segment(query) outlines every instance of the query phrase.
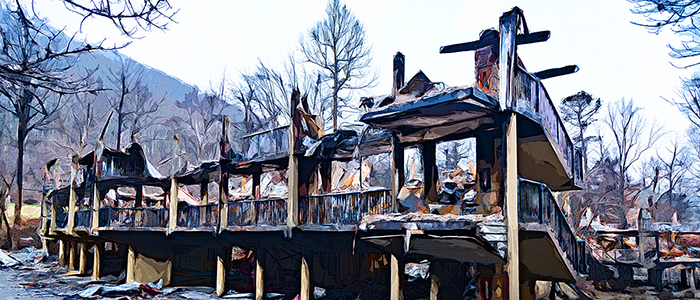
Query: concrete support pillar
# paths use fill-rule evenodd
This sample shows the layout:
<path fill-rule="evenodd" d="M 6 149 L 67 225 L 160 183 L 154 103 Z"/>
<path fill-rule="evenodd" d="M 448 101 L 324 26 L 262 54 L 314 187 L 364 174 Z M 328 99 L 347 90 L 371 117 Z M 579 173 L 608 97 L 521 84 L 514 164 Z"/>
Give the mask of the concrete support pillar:
<path fill-rule="evenodd" d="M 127 259 L 126 274 L 126 283 L 130 283 L 135 281 L 135 277 L 136 252 L 134 248 L 134 246 L 130 245 L 128 247 Z"/>
<path fill-rule="evenodd" d="M 390 300 L 404 300 L 404 281 L 405 267 L 403 259 L 392 254 L 390 261 L 391 274 L 390 289 Z"/>
<path fill-rule="evenodd" d="M 66 242 L 63 240 L 59 240 L 59 247 L 58 252 L 59 250 L 58 256 L 59 266 L 64 267 L 65 267 L 67 262 L 66 259 L 66 253 L 67 255 L 66 246 L 67 242 Z"/>
<path fill-rule="evenodd" d="M 255 256 L 256 260 L 255 263 L 255 300 L 263 300 L 265 292 L 264 289 L 264 274 L 265 250 L 263 249 L 255 249 Z"/>
<path fill-rule="evenodd" d="M 93 256 L 93 264 L 92 279 L 95 281 L 100 280 L 101 276 L 100 277 L 101 269 L 101 259 L 104 252 L 104 242 L 99 242 L 99 241 L 95 243 L 95 244 Z"/>
<path fill-rule="evenodd" d="M 302 250 L 301 269 L 301 277 L 300 296 L 301 300 L 313 300 L 313 280 L 311 276 L 312 265 L 313 259 L 313 250 L 309 249 Z"/>
<path fill-rule="evenodd" d="M 219 296 L 223 296 L 226 291 L 226 275 L 227 263 L 230 258 L 230 251 L 226 251 L 230 248 L 227 247 L 223 248 L 217 249 L 217 254 L 216 277 L 216 294 Z"/>
<path fill-rule="evenodd" d="M 70 242 L 69 253 L 69 265 L 68 269 L 71 271 L 77 269 L 76 263 L 78 259 L 78 247 L 77 242 L 73 241 Z"/>
<path fill-rule="evenodd" d="M 79 265 L 79 273 L 82 274 L 87 274 L 88 256 L 89 251 L 88 248 L 88 243 L 86 242 L 80 242 L 80 248 L 79 260 L 80 258 Z"/>

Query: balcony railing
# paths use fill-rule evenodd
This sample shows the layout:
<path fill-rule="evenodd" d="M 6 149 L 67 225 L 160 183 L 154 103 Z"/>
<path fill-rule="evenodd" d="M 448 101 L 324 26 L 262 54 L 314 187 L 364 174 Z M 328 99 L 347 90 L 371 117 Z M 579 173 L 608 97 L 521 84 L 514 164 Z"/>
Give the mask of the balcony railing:
<path fill-rule="evenodd" d="M 180 227 L 194 228 L 209 227 L 216 227 L 218 223 L 218 204 L 205 204 L 207 205 L 202 205 L 179 207 L 177 213 L 177 226 Z"/>
<path fill-rule="evenodd" d="M 382 189 L 369 191 L 332 194 L 313 195 L 300 197 L 299 208 L 299 223 L 303 225 L 305 224 L 326 225 L 354 225 L 358 224 L 364 214 L 383 214 L 392 212 L 392 198 L 390 189 Z"/>
<path fill-rule="evenodd" d="M 119 228 L 163 228 L 168 226 L 169 213 L 167 208 L 160 208 L 142 207 L 138 208 L 128 207 L 105 207 L 100 209 L 100 219 L 99 221 L 100 227 Z"/>
<path fill-rule="evenodd" d="M 276 198 L 272 199 L 251 200 L 235 201 L 228 202 L 228 226 L 232 227 L 262 225 L 278 226 L 285 225 L 287 221 L 287 198 Z"/>
<path fill-rule="evenodd" d="M 539 122 L 548 137 L 556 150 L 561 154 L 564 161 L 562 162 L 574 178 L 576 182 L 580 182 L 583 178 L 583 170 L 581 152 L 575 149 L 571 140 L 567 133 L 563 122 L 558 114 L 555 106 L 540 80 L 521 68 L 517 66 L 515 77 L 515 110 Z"/>
<path fill-rule="evenodd" d="M 519 222 L 546 224 L 549 227 L 562 250 L 572 264 L 576 271 L 580 273 L 586 273 L 587 267 L 586 268 L 585 242 L 576 238 L 562 211 L 555 200 L 551 191 L 546 184 L 536 182 L 524 179 L 520 179 L 518 197 Z"/>
<path fill-rule="evenodd" d="M 91 221 L 92 211 L 89 209 L 86 209 L 82 210 L 76 210 L 74 216 L 74 227 L 77 228 L 90 228 L 91 226 Z"/>
<path fill-rule="evenodd" d="M 287 125 L 272 129 L 258 132 L 248 135 L 242 138 L 243 150 L 247 159 L 251 160 L 258 159 L 285 154 L 287 154 L 289 150 L 289 126 Z"/>

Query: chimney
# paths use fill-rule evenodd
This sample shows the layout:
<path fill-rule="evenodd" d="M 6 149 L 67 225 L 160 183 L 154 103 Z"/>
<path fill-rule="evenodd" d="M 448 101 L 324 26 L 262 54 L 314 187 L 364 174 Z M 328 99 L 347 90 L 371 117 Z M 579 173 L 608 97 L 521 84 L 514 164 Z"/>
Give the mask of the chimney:
<path fill-rule="evenodd" d="M 399 91 L 404 85 L 405 73 L 405 57 L 401 52 L 397 52 L 394 57 L 393 62 L 393 88 L 392 93 L 395 98 Z"/>

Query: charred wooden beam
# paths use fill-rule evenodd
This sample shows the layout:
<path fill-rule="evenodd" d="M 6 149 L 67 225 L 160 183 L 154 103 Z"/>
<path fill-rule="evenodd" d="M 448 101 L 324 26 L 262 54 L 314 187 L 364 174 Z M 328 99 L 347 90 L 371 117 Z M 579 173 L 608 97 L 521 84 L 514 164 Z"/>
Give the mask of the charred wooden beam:
<path fill-rule="evenodd" d="M 484 39 L 475 41 L 444 46 L 440 47 L 440 53 L 451 53 L 468 51 L 472 51 L 491 45 L 499 45 L 499 38 L 494 38 L 492 39 Z M 516 35 L 516 45 L 522 45 L 534 43 L 547 41 L 550 37 L 551 31 L 541 31 L 528 34 Z"/>
<path fill-rule="evenodd" d="M 554 68 L 541 71 L 537 72 L 532 75 L 534 75 L 540 79 L 545 79 L 569 74 L 576 73 L 579 69 L 577 65 L 569 65 L 567 66 L 558 68 Z"/>

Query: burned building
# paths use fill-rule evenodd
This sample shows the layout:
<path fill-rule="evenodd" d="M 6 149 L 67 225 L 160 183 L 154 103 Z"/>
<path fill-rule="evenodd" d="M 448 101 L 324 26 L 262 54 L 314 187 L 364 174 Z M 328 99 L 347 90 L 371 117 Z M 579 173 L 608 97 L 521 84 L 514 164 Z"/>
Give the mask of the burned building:
<path fill-rule="evenodd" d="M 150 282 L 162 279 L 166 285 L 210 284 L 222 295 L 229 290 L 252 293 L 259 300 L 276 293 L 308 299 L 325 297 L 333 299 L 387 299 L 420 298 L 533 299 L 535 280 L 573 283 L 586 271 L 585 242 L 574 235 L 553 193 L 578 189 L 583 176 L 580 153 L 574 147 L 541 80 L 575 71 L 575 66 L 530 73 L 517 55 L 518 46 L 548 40 L 549 32 L 530 32 L 521 10 L 516 8 L 502 15 L 499 29 L 485 31 L 478 41 L 442 47 L 440 53 L 476 51 L 476 84 L 450 87 L 434 82 L 421 71 L 404 83 L 406 58 L 398 52 L 394 60 L 394 81 L 391 95 L 365 98 L 361 124 L 325 133 L 318 117 L 311 114 L 298 92 L 292 93 L 289 125 L 251 134 L 233 143 L 227 119 L 223 122 L 220 159 L 183 170 L 175 163 L 168 177 L 157 174 L 136 143 L 123 150 L 99 146 L 90 154 L 72 159 L 69 185 L 55 185 L 45 198 L 43 237 L 61 240 L 61 262 L 80 272 L 97 278 L 106 273 L 107 247 L 121 265 L 109 268 L 112 273 L 124 268 L 127 281 Z M 467 139 L 476 143 L 474 160 L 460 162 L 455 169 L 440 171 L 437 162 L 439 144 Z M 198 197 L 190 195 L 184 186 L 198 187 Z"/>

